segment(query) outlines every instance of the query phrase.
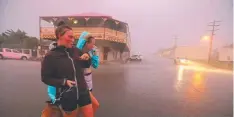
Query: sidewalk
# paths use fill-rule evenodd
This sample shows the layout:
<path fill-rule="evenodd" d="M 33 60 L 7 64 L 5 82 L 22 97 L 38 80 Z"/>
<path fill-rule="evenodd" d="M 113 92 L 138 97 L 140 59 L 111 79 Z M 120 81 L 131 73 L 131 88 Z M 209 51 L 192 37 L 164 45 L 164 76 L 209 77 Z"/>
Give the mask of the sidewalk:
<path fill-rule="evenodd" d="M 233 68 L 233 64 L 232 63 L 222 62 L 217 61 L 213 60 L 212 59 L 209 63 L 206 61 L 193 61 L 199 64 L 207 67 L 220 69 L 231 70 L 232 72 Z"/>

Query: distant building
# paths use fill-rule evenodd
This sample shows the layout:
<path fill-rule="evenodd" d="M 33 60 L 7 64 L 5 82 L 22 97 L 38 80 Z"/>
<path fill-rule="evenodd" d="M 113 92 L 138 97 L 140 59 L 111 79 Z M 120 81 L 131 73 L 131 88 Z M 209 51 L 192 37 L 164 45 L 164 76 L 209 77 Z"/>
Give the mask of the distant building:
<path fill-rule="evenodd" d="M 233 44 L 226 46 L 219 48 L 218 47 L 217 54 L 218 60 L 222 62 L 228 62 L 233 61 Z"/>
<path fill-rule="evenodd" d="M 78 39 L 80 35 L 83 31 L 87 31 L 89 32 L 95 37 L 96 41 L 96 45 L 98 48 L 100 59 L 102 61 L 108 61 L 122 59 L 123 57 L 127 57 L 130 56 L 130 41 L 129 28 L 127 23 L 114 19 L 110 16 L 100 14 L 96 13 L 83 13 L 81 14 L 72 15 L 64 16 L 44 16 L 40 17 L 40 39 L 43 40 L 55 40 L 55 26 L 60 20 L 65 21 L 65 23 L 73 28 L 75 39 Z"/>
<path fill-rule="evenodd" d="M 159 53 L 161 54 L 159 55 L 165 57 L 170 58 L 174 58 L 174 55 L 175 47 L 171 47 L 173 48 L 161 49 Z"/>

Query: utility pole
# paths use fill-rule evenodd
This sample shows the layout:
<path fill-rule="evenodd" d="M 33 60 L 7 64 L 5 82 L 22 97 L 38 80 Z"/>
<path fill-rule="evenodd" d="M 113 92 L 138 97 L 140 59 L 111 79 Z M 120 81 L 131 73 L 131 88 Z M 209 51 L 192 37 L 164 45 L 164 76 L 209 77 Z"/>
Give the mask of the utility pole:
<path fill-rule="evenodd" d="M 174 36 L 174 48 L 178 47 L 177 46 L 177 43 L 178 37 L 176 36 Z"/>
<path fill-rule="evenodd" d="M 216 31 L 220 29 L 217 29 L 217 27 L 221 25 L 218 24 L 216 24 L 222 21 L 216 21 L 214 20 L 213 22 L 209 22 L 211 23 L 207 26 L 212 27 L 212 29 L 208 31 L 212 32 L 211 33 L 210 39 L 209 50 L 209 54 L 208 63 L 210 63 L 212 50 L 214 36 Z"/>
<path fill-rule="evenodd" d="M 174 36 L 173 40 L 174 38 L 174 45 L 172 51 L 171 49 L 172 53 L 171 51 L 171 57 L 174 58 L 175 56 L 175 50 L 177 47 L 177 43 L 178 37 L 176 36 Z"/>

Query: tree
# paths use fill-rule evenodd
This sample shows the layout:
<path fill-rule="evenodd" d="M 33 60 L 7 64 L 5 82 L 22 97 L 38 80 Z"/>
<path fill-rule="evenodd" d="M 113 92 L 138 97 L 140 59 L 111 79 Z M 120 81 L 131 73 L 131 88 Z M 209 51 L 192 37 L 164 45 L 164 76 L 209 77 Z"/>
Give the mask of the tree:
<path fill-rule="evenodd" d="M 5 40 L 3 36 L 1 34 L 0 37 L 0 48 L 2 45 L 3 42 L 4 44 L 4 40 Z"/>
<path fill-rule="evenodd" d="M 39 44 L 39 40 L 35 37 L 27 37 L 29 38 L 24 38 L 23 45 L 22 43 L 23 48 L 28 49 L 33 49 L 37 48 L 37 47 Z"/>
<path fill-rule="evenodd" d="M 22 44 L 24 43 L 24 39 L 28 38 L 27 34 L 25 34 L 27 33 L 18 29 L 15 33 L 16 37 L 17 37 L 19 38 L 15 38 L 19 40 L 21 47 L 24 46 Z"/>
<path fill-rule="evenodd" d="M 3 44 L 6 40 L 7 39 L 5 34 L 3 33 L 1 34 L 0 35 L 0 48 L 1 48 Z"/>
<path fill-rule="evenodd" d="M 4 47 L 11 48 L 20 48 L 29 49 L 33 49 L 37 47 L 39 43 L 37 38 L 35 37 L 31 37 L 27 36 L 27 33 L 18 29 L 17 31 L 13 31 L 12 29 L 6 31 L 2 34 L 4 38 L 2 42 L 2 44 Z M 0 38 L 0 42 L 1 44 L 1 40 Z"/>
<path fill-rule="evenodd" d="M 8 42 L 11 44 L 18 45 L 18 47 L 22 47 L 22 45 L 24 41 L 25 38 L 28 38 L 27 34 L 25 34 L 27 33 L 18 29 L 15 33 L 11 28 L 11 30 L 7 30 L 5 33 L 6 37 L 7 36 L 9 40 Z"/>

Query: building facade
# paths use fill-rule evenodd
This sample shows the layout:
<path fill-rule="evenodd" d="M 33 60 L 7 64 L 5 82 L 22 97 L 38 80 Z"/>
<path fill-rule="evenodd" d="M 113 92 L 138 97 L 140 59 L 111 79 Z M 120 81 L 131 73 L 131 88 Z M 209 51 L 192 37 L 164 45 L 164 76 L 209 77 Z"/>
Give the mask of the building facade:
<path fill-rule="evenodd" d="M 223 48 L 219 48 L 218 51 L 218 60 L 221 62 L 233 62 L 233 47 L 221 47 Z"/>
<path fill-rule="evenodd" d="M 40 38 L 41 42 L 44 40 L 49 40 L 54 41 L 56 40 L 55 36 L 55 32 L 56 24 L 61 21 L 65 21 L 64 22 L 71 27 L 72 27 L 75 39 L 78 39 L 81 33 L 84 31 L 90 32 L 95 38 L 96 40 L 96 46 L 98 47 L 98 51 L 100 58 L 101 61 L 109 61 L 123 59 L 131 54 L 130 53 L 130 41 L 129 28 L 127 23 L 114 19 L 110 16 L 103 15 L 95 13 L 84 13 L 82 14 L 73 15 L 67 16 L 46 16 L 40 17 Z"/>

